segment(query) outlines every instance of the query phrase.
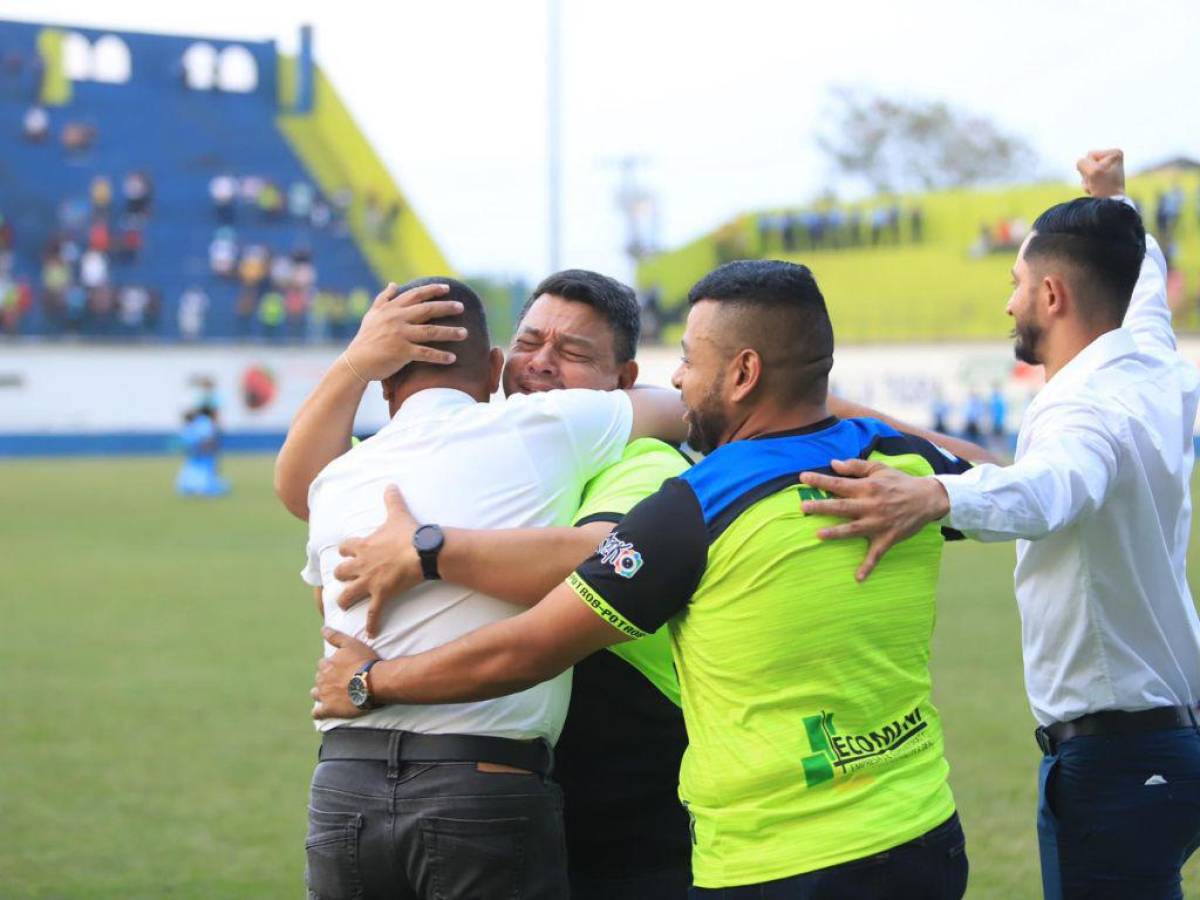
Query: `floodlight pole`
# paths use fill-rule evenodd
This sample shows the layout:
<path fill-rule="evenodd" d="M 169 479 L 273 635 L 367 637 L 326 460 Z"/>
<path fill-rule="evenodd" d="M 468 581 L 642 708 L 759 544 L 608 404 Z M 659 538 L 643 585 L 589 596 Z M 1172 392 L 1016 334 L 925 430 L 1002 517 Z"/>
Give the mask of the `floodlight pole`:
<path fill-rule="evenodd" d="M 561 141 L 561 0 L 547 0 L 547 164 L 548 236 L 549 272 L 558 272 L 561 268 L 562 190 Z"/>

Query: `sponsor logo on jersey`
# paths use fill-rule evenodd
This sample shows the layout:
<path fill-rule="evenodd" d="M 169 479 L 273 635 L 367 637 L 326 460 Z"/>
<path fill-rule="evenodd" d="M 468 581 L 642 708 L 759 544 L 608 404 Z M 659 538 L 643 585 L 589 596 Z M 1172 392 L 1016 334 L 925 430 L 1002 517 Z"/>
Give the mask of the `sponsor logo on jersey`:
<path fill-rule="evenodd" d="M 603 563 L 612 567 L 619 576 L 628 579 L 634 577 L 644 564 L 642 556 L 631 543 L 621 540 L 614 534 L 609 534 L 602 543 L 597 551 Z"/>

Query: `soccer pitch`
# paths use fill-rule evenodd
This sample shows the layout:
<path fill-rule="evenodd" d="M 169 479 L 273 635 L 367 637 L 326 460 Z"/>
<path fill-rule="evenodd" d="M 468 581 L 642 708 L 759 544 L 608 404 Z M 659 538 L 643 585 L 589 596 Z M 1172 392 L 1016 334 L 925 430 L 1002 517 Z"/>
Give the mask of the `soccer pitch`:
<path fill-rule="evenodd" d="M 283 513 L 270 491 L 270 459 L 246 456 L 225 461 L 235 493 L 217 501 L 183 500 L 171 493 L 176 461 L 157 458 L 0 463 L 0 540 L 6 564 L 0 594 L 6 641 L 0 664 L 5 732 L 0 744 L 0 897 L 293 897 L 302 893 L 306 794 L 317 743 L 309 718 L 309 690 L 320 643 L 311 592 L 299 579 L 306 528 Z M 1040 897 L 1034 815 L 1037 751 L 1022 686 L 1018 618 L 1011 590 L 1012 546 L 963 543 L 946 548 L 934 656 L 935 699 L 944 717 L 953 786 L 968 839 L 971 898 Z M 1194 859 L 1185 876 L 1185 894 L 1200 893 L 1200 861 Z M 1193 573 L 1200 562 L 1200 543 L 1193 531 Z"/>

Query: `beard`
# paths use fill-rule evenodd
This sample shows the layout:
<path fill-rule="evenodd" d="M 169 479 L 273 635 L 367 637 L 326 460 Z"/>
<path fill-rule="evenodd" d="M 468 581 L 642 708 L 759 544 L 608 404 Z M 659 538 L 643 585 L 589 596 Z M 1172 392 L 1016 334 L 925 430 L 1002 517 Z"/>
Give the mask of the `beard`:
<path fill-rule="evenodd" d="M 1037 349 L 1043 335 L 1043 329 L 1035 322 L 1016 322 L 1011 334 L 1014 340 L 1014 355 L 1019 361 L 1032 365 L 1042 365 Z"/>
<path fill-rule="evenodd" d="M 712 385 L 706 394 L 697 405 L 688 409 L 686 417 L 688 427 L 687 442 L 690 447 L 703 455 L 708 455 L 716 449 L 727 429 L 728 421 L 722 409 L 721 401 L 723 377 Z"/>

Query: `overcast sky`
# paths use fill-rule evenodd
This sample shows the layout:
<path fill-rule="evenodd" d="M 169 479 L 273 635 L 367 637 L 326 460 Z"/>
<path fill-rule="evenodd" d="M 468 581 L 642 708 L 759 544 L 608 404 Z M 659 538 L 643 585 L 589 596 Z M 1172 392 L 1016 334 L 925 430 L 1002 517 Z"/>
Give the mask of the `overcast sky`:
<path fill-rule="evenodd" d="M 658 0 L 562 0 L 564 197 L 563 263 L 629 276 L 615 200 L 618 157 L 643 157 L 642 177 L 660 198 L 662 238 L 672 247 L 749 208 L 805 201 L 828 185 L 830 174 L 813 141 L 829 86 L 840 84 L 947 101 L 987 116 L 1029 140 L 1044 160 L 1045 174 L 1070 177 L 1075 156 L 1094 145 L 1123 145 L 1133 167 L 1179 153 L 1200 156 L 1200 25 L 1196 2 L 1007 0 L 1003 3 L 743 0 L 710 3 Z M 518 274 L 536 280 L 547 268 L 546 131 L 546 0 L 431 0 L 386 4 L 292 0 L 287 3 L 197 2 L 10 0 L 0 3 L 0 18 L 277 41 L 284 52 L 294 52 L 301 22 L 314 24 L 316 56 L 459 271 Z"/>

